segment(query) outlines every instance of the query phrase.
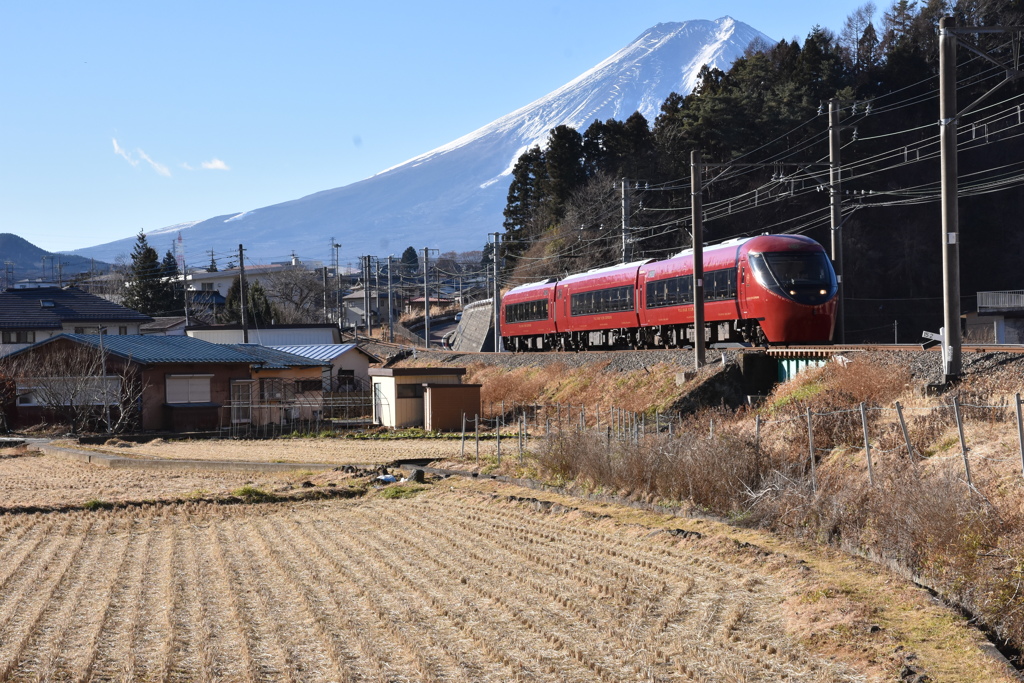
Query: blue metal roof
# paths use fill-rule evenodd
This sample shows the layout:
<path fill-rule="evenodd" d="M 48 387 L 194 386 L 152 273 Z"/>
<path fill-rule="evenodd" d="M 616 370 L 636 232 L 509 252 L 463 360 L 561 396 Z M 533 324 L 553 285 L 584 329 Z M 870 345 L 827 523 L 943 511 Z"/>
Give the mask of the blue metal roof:
<path fill-rule="evenodd" d="M 262 368 L 273 369 L 284 369 L 292 367 L 313 367 L 330 366 L 329 362 L 317 360 L 310 357 L 284 351 L 277 347 L 269 347 L 256 344 L 226 344 L 226 346 L 251 356 L 262 364 Z"/>
<path fill-rule="evenodd" d="M 139 335 L 103 335 L 103 346 L 106 353 L 130 359 L 136 362 L 145 364 L 158 363 L 234 363 L 261 364 L 260 359 L 226 345 L 220 345 L 185 336 Z M 62 334 L 40 343 L 47 343 L 63 338 L 67 338 L 75 342 L 99 348 L 101 335 Z"/>
<path fill-rule="evenodd" d="M 374 362 L 379 362 L 379 359 L 363 350 L 353 343 L 347 344 L 321 344 L 299 345 L 284 345 L 272 346 L 271 348 L 312 359 L 328 362 L 341 355 L 354 349 L 369 357 Z"/>

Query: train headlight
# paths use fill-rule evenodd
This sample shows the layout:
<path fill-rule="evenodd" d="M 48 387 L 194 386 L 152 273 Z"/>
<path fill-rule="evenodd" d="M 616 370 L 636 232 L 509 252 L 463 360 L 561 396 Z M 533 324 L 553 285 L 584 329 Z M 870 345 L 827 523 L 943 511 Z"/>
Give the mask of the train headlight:
<path fill-rule="evenodd" d="M 822 288 L 819 292 L 819 294 L 823 296 L 827 294 L 827 290 L 823 289 Z"/>
<path fill-rule="evenodd" d="M 791 296 L 795 296 L 796 295 L 796 291 L 794 290 L 790 290 L 789 293 Z"/>

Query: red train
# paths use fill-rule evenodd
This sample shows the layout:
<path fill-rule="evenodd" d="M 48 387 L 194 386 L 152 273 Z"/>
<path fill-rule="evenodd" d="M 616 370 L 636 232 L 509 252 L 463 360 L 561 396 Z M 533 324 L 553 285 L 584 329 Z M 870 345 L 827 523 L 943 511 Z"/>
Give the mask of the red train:
<path fill-rule="evenodd" d="M 501 333 L 505 348 L 512 351 L 573 350 L 596 348 L 675 348 L 692 345 L 695 338 L 693 320 L 693 253 L 688 250 L 666 260 L 629 263 L 517 287 L 505 294 L 501 307 Z M 828 342 L 831 338 L 835 322 L 837 282 L 832 266 L 822 246 L 808 237 L 789 235 L 765 235 L 733 240 L 704 249 L 704 337 L 707 342 L 742 342 L 759 345 L 768 344 Z"/>

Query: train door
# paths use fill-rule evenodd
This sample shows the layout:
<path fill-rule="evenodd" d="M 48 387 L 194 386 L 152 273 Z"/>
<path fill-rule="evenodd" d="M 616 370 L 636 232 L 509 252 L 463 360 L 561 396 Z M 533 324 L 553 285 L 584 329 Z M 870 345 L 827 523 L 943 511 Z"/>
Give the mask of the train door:
<path fill-rule="evenodd" d="M 750 307 L 747 300 L 747 280 L 752 277 L 747 262 L 745 258 L 740 258 L 738 263 L 737 284 L 737 299 L 740 311 L 741 318 L 746 319 L 751 318 Z"/>

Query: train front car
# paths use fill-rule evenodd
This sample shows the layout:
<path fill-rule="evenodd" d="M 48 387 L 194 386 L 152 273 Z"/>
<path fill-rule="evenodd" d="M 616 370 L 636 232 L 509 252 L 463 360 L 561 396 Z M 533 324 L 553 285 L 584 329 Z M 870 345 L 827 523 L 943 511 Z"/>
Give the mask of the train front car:
<path fill-rule="evenodd" d="M 757 321 L 767 342 L 777 344 L 830 342 L 833 334 L 837 309 L 836 295 L 838 287 L 836 277 L 830 261 L 822 246 L 810 238 L 793 235 L 764 235 L 745 241 L 740 250 L 740 304 L 743 318 Z"/>
<path fill-rule="evenodd" d="M 500 324 L 502 339 L 505 349 L 511 351 L 536 351 L 553 350 L 557 343 L 554 311 L 556 277 L 543 281 L 519 286 L 508 291 L 502 299 Z"/>

